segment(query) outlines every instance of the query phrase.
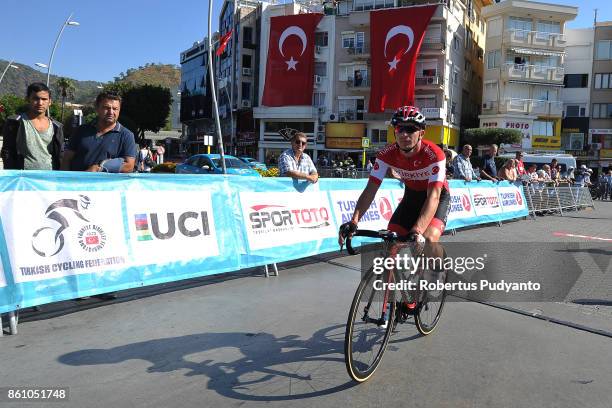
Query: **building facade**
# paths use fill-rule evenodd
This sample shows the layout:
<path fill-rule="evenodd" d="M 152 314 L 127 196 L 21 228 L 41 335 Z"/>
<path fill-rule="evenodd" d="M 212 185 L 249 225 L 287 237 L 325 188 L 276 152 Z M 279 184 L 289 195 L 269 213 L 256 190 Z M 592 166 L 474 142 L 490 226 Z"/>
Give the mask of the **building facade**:
<path fill-rule="evenodd" d="M 588 142 L 598 159 L 589 164 L 593 167 L 605 168 L 612 167 L 612 22 L 596 23 L 594 30 L 594 56 L 592 72 L 593 82 L 591 89 L 591 112 Z"/>
<path fill-rule="evenodd" d="M 219 21 L 219 33 L 221 38 L 232 29 L 232 35 L 224 51 L 218 58 L 216 75 L 217 79 L 219 112 L 221 125 L 221 130 L 227 152 L 232 154 L 252 156 L 256 154 L 257 146 L 257 125 L 253 115 L 253 109 L 257 104 L 257 97 L 259 85 L 257 73 L 260 62 L 260 54 L 258 49 L 262 11 L 268 6 L 268 2 L 263 2 L 251 0 L 225 0 L 222 6 Z"/>
<path fill-rule="evenodd" d="M 578 11 L 577 7 L 517 0 L 508 0 L 500 3 L 484 7 L 482 12 L 487 26 L 485 54 L 485 67 L 483 81 L 483 98 L 480 122 L 481 127 L 491 127 L 512 128 L 520 130 L 523 134 L 522 148 L 534 150 L 561 150 L 561 124 L 563 109 L 561 90 L 564 85 L 564 64 L 566 44 L 565 23 L 575 18 Z"/>
<path fill-rule="evenodd" d="M 180 96 L 180 121 L 182 125 L 182 153 L 189 155 L 206 151 L 204 144 L 204 135 L 215 135 L 214 124 L 214 119 L 212 115 L 212 97 L 210 91 L 210 80 L 208 70 L 208 38 L 197 42 L 180 54 L 181 73 Z"/>
<path fill-rule="evenodd" d="M 593 53 L 593 45 L 594 31 L 591 27 L 586 29 L 565 29 L 566 45 L 566 52 L 564 68 L 564 86 L 561 90 L 561 99 L 563 103 L 563 116 L 561 130 L 561 149 L 577 158 L 581 164 L 593 159 L 593 151 L 589 147 L 587 140 L 589 127 L 590 105 L 590 90 L 592 81 Z"/>

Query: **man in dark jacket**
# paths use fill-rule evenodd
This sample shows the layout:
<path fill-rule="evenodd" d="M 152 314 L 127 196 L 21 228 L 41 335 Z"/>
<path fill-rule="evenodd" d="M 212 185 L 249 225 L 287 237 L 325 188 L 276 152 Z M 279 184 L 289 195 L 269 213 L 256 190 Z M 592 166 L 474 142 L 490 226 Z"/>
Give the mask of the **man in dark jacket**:
<path fill-rule="evenodd" d="M 28 170 L 60 170 L 62 149 L 64 143 L 63 128 L 62 124 L 45 116 L 51 102 L 51 93 L 48 87 L 42 83 L 34 83 L 27 87 L 28 112 L 7 118 L 2 131 L 3 139 L 3 145 L 0 155 L 3 161 L 5 169 Z"/>

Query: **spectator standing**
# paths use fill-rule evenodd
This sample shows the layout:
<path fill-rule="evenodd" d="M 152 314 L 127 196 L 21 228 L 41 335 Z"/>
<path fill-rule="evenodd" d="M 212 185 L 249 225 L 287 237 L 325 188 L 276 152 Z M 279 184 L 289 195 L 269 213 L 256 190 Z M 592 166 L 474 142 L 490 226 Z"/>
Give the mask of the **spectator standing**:
<path fill-rule="evenodd" d="M 517 178 L 516 168 L 514 159 L 508 159 L 505 163 L 500 169 L 497 177 L 501 180 L 506 180 L 510 182 L 516 182 Z"/>
<path fill-rule="evenodd" d="M 61 154 L 64 141 L 62 124 L 47 117 L 46 113 L 51 103 L 51 93 L 48 87 L 42 83 L 34 83 L 29 85 L 26 92 L 28 105 L 27 112 L 10 117 L 6 120 L 2 132 L 4 136 L 3 146 L 0 155 L 4 163 L 4 169 L 29 170 L 59 170 L 61 163 Z"/>
<path fill-rule="evenodd" d="M 107 171 L 129 173 L 133 171 L 135 164 L 135 158 L 137 150 L 133 133 L 118 122 L 121 106 L 121 96 L 111 93 L 101 92 L 96 99 L 95 107 L 98 118 L 96 123 L 81 125 L 70 140 L 62 162 L 62 169 L 77 171 L 104 171 L 106 167 L 102 165 L 109 159 L 116 159 L 114 168 Z"/>
<path fill-rule="evenodd" d="M 455 179 L 462 179 L 469 182 L 474 179 L 481 180 L 477 176 L 474 171 L 471 163 L 469 159 L 472 153 L 472 145 L 466 144 L 463 148 L 462 153 L 457 155 L 454 160 L 453 165 L 453 174 Z"/>
<path fill-rule="evenodd" d="M 481 170 L 480 171 L 480 175 L 482 179 L 493 181 L 498 181 L 497 172 L 495 161 L 495 157 L 497 156 L 498 148 L 497 144 L 493 144 L 488 148 L 488 153 L 484 156 Z"/>
<path fill-rule="evenodd" d="M 370 158 L 367 163 L 366 168 L 366 169 L 368 172 L 372 170 L 373 166 L 373 162 L 375 159 Z"/>
<path fill-rule="evenodd" d="M 146 143 L 142 143 L 141 148 L 138 153 L 139 155 L 138 160 L 139 166 L 138 170 L 141 172 L 149 173 L 155 164 L 152 158 L 151 153 Z"/>
<path fill-rule="evenodd" d="M 526 173 L 524 164 L 523 160 L 524 156 L 524 152 L 519 151 L 517 153 L 516 151 L 515 159 L 517 160 L 516 165 L 516 169 L 518 177 L 522 177 Z"/>
<path fill-rule="evenodd" d="M 158 143 L 156 147 L 157 159 L 156 163 L 158 164 L 162 164 L 164 161 L 164 159 L 165 149 L 161 143 Z"/>
<path fill-rule="evenodd" d="M 453 167 L 453 160 L 452 153 L 449 149 L 444 149 L 444 152 L 446 160 L 446 171 L 447 179 L 452 179 L 454 174 Z"/>
<path fill-rule="evenodd" d="M 558 164 L 557 159 L 553 158 L 550 164 L 550 175 L 552 180 L 556 182 L 560 179 L 560 176 L 558 168 Z"/>
<path fill-rule="evenodd" d="M 609 169 L 605 177 L 604 178 L 604 190 L 603 199 L 612 199 L 612 169 Z"/>
<path fill-rule="evenodd" d="M 291 140 L 291 148 L 282 152 L 278 159 L 280 175 L 283 176 L 306 180 L 311 183 L 316 183 L 318 180 L 318 173 L 311 158 L 304 151 L 307 145 L 307 138 L 305 134 L 301 132 L 297 132 Z"/>

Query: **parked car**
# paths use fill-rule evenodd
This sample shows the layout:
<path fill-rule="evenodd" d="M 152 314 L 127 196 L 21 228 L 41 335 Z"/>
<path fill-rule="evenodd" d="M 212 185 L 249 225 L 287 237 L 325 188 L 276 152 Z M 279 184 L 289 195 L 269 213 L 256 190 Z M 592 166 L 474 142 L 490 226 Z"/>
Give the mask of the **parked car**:
<path fill-rule="evenodd" d="M 258 169 L 265 171 L 267 170 L 267 166 L 265 164 L 258 161 L 253 158 L 244 156 L 238 157 L 238 158 L 250 166 L 251 168 Z"/>
<path fill-rule="evenodd" d="M 199 154 L 190 157 L 182 163 L 176 166 L 176 173 L 187 174 L 223 174 L 220 154 Z M 229 155 L 225 155 L 225 162 L 228 175 L 229 174 L 261 177 L 259 173 L 237 158 Z"/>

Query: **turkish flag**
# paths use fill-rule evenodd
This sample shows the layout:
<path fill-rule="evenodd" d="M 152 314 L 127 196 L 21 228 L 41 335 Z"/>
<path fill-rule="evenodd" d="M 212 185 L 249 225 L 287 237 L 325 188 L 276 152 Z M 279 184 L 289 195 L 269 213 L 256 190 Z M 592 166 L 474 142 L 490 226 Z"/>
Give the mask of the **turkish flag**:
<path fill-rule="evenodd" d="M 371 89 L 368 112 L 382 112 L 387 108 L 396 109 L 401 106 L 414 104 L 415 69 L 417 58 L 426 29 L 433 14 L 438 6 L 422 6 L 374 11 L 370 13 L 370 20 L 372 62 Z"/>
<path fill-rule="evenodd" d="M 314 76 L 314 33 L 316 27 L 323 16 L 322 14 L 299 14 L 286 16 L 272 17 L 271 19 L 265 82 L 262 105 L 269 106 L 312 105 L 312 99 Z"/>
<path fill-rule="evenodd" d="M 228 43 L 231 38 L 233 30 L 229 30 L 220 40 L 219 42 L 219 46 L 216 52 L 216 56 L 221 56 L 223 53 Z"/>

